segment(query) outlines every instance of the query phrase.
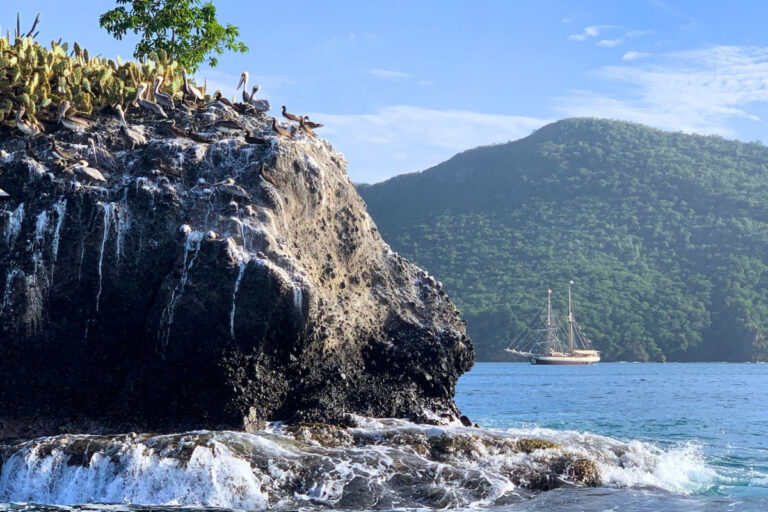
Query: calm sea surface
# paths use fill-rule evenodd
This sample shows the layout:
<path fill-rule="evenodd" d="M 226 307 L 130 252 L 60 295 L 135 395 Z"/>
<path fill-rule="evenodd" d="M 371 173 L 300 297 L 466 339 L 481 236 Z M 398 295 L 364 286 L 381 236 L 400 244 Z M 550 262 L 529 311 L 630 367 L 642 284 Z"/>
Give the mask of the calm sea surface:
<path fill-rule="evenodd" d="M 456 401 L 463 412 L 482 426 L 517 431 L 554 430 L 553 436 L 567 438 L 570 432 L 587 432 L 628 442 L 640 441 L 645 445 L 661 448 L 664 466 L 647 479 L 648 486 L 617 487 L 552 491 L 512 509 L 531 510 L 768 510 L 768 364 L 668 364 L 602 363 L 592 366 L 535 366 L 517 363 L 479 363 L 459 381 Z"/>

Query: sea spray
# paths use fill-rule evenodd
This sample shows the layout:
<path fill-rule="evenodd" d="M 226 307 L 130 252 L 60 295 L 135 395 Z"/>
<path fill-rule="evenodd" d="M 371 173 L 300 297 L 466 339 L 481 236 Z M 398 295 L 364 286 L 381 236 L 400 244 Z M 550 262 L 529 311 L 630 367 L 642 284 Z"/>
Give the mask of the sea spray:
<path fill-rule="evenodd" d="M 513 432 L 452 426 L 419 425 L 402 420 L 356 418 L 357 427 L 348 429 L 326 425 L 270 425 L 254 434 L 204 431 L 170 435 L 84 436 L 69 435 L 43 438 L 5 449 L 0 477 L 0 502 L 34 501 L 55 504 L 94 502 L 290 510 L 307 506 L 353 509 L 392 508 L 444 508 L 484 507 L 562 485 L 650 486 L 677 492 L 698 488 L 699 480 L 686 480 L 686 472 L 671 486 L 663 480 L 665 457 L 681 463 L 691 459 L 675 450 L 665 450 L 637 441 L 628 443 L 583 433 L 520 429 Z M 621 480 L 618 474 L 635 476 Z M 539 437 L 551 432 L 552 438 Z"/>

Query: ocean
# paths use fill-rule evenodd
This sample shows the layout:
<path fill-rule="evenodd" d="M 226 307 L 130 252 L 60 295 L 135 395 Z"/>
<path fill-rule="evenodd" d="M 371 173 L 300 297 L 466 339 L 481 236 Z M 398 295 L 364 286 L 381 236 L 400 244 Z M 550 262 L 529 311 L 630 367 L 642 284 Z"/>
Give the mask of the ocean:
<path fill-rule="evenodd" d="M 353 510 L 624 511 L 768 511 L 768 364 L 663 364 L 601 363 L 590 367 L 538 366 L 516 363 L 479 363 L 459 381 L 456 403 L 480 428 L 421 425 L 401 420 L 358 418 L 356 428 L 344 430 L 316 426 L 298 429 L 275 423 L 258 433 L 194 431 L 170 435 L 135 433 L 118 436 L 59 435 L 1 448 L 0 510 L 201 510 L 224 509 L 261 510 Z M 573 474 L 587 475 L 579 485 Z"/>

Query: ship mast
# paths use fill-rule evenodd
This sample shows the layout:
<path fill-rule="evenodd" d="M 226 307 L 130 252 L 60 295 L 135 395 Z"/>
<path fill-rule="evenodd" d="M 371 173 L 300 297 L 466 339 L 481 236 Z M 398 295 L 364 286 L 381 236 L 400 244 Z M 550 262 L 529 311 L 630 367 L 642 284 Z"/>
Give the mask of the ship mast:
<path fill-rule="evenodd" d="M 575 283 L 570 280 L 568 288 L 568 312 L 569 334 L 568 338 L 569 344 L 569 348 L 572 353 L 574 346 L 574 318 L 571 299 L 571 286 Z"/>
<path fill-rule="evenodd" d="M 555 333 L 552 324 L 551 299 L 552 290 L 548 288 L 547 308 L 546 321 L 547 343 L 547 348 L 553 347 L 555 343 Z"/>

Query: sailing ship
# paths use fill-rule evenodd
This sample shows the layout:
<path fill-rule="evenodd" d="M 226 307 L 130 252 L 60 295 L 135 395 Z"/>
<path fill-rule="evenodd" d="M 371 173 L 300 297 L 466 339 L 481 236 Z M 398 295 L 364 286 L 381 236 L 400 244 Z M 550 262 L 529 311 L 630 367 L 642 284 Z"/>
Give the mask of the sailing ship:
<path fill-rule="evenodd" d="M 567 327 L 562 324 L 551 306 L 552 289 L 548 290 L 546 309 L 535 317 L 524 331 L 505 350 L 520 360 L 529 360 L 532 365 L 590 365 L 600 361 L 600 353 L 592 348 L 592 344 L 576 321 L 573 310 L 571 295 L 572 280 L 568 287 L 568 304 Z"/>

